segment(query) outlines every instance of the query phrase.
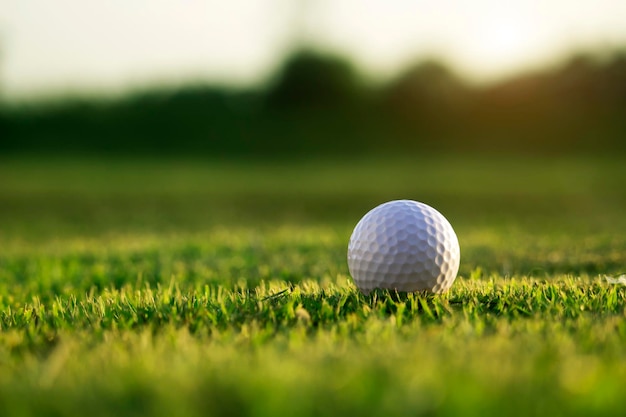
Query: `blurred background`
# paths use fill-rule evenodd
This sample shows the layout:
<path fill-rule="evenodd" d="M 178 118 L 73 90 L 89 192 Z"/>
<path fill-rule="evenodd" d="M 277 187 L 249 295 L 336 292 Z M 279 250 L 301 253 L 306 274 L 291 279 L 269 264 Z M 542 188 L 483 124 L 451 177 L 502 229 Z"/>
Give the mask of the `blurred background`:
<path fill-rule="evenodd" d="M 227 2 L 194 0 L 179 2 L 165 0 L 90 2 L 76 0 L 42 1 L 5 0 L 0 11 L 0 152 L 4 155 L 27 153 L 93 155 L 117 154 L 267 157 L 442 152 L 505 152 L 539 154 L 623 152 L 626 148 L 626 22 L 626 3 L 619 0 L 588 2 L 518 0 L 504 3 L 493 0 L 461 1 L 448 4 L 434 1 L 235 0 Z"/>
<path fill-rule="evenodd" d="M 0 247 L 14 247 L 19 242 L 121 234 L 131 241 L 142 235 L 210 233 L 225 226 L 231 235 L 241 228 L 259 231 L 286 225 L 296 240 L 300 229 L 314 227 L 313 235 L 333 233 L 337 258 L 343 260 L 351 228 L 366 211 L 386 200 L 408 198 L 426 202 L 441 211 L 455 225 L 466 259 L 464 274 L 479 266 L 508 273 L 553 265 L 566 272 L 607 270 L 595 253 L 615 254 L 626 245 L 626 170 L 623 163 L 626 142 L 626 2 L 619 0 L 571 1 L 421 0 L 233 0 L 229 1 L 117 0 L 90 2 L 75 0 L 3 0 L 0 10 Z M 572 258 L 555 255 L 554 248 L 567 247 Z M 538 256 L 532 263 L 521 261 L 529 252 Z M 617 268 L 621 258 L 614 255 L 612 267 Z"/>
<path fill-rule="evenodd" d="M 364 213 L 386 200 L 406 198 L 422 201 L 440 210 L 456 228 L 463 254 L 461 276 L 481 270 L 505 275 L 544 273 L 597 274 L 623 270 L 626 241 L 626 170 L 623 163 L 626 144 L 626 5 L 623 0 L 570 1 L 426 0 L 184 0 L 112 0 L 96 2 L 73 0 L 3 0 L 0 9 L 0 247 L 4 253 L 26 253 L 42 246 L 56 255 L 91 246 L 115 252 L 126 246 L 143 253 L 176 242 L 220 240 L 218 252 L 192 249 L 194 256 L 210 259 L 233 256 L 232 242 L 245 242 L 248 253 L 316 264 L 331 255 L 334 260 L 311 270 L 346 273 L 345 250 L 352 228 Z M 306 251 L 321 246 L 325 255 Z M 257 257 L 248 259 L 254 271 Z"/>

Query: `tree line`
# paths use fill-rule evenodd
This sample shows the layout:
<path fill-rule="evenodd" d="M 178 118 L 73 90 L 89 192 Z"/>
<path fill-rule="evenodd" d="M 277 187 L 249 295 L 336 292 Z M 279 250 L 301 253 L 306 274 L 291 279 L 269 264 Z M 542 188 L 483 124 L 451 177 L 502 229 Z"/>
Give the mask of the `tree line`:
<path fill-rule="evenodd" d="M 420 62 L 389 82 L 379 86 L 364 82 L 346 60 L 309 51 L 300 51 L 290 57 L 269 82 L 262 86 L 244 90 L 215 86 L 189 86 L 175 91 L 157 90 L 133 94 L 118 100 L 73 100 L 23 107 L 0 108 L 0 150 L 3 154 L 30 152 L 48 153 L 181 154 L 216 156 L 275 156 L 399 152 L 454 151 L 522 152 L 546 154 L 564 152 L 626 152 L 626 53 L 615 53 L 602 61 L 584 54 L 574 56 L 560 66 L 537 72 L 523 74 L 492 85 L 477 87 L 465 82 L 444 65 L 435 61 Z"/>

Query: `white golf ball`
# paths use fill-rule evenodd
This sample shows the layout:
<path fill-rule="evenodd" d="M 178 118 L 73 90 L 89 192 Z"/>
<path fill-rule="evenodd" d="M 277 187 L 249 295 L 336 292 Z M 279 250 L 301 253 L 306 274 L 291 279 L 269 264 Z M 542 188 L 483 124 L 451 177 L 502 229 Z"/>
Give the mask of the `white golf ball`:
<path fill-rule="evenodd" d="M 421 291 L 440 293 L 447 291 L 452 285 L 457 275 L 460 259 L 460 250 L 457 237 L 452 227 L 445 217 L 433 208 L 425 204 L 410 200 L 396 200 L 379 205 L 367 213 L 357 224 L 351 236 L 348 248 L 348 262 L 349 270 L 358 288 L 365 294 L 376 288 L 394 290 L 406 292 Z"/>

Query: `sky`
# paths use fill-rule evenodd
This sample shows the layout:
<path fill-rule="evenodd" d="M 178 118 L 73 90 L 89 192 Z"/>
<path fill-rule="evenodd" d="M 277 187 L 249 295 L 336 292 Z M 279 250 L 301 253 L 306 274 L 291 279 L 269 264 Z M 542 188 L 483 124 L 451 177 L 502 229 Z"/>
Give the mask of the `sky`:
<path fill-rule="evenodd" d="M 615 49 L 626 46 L 626 1 L 622 0 L 453 0 L 105 0 L 2 0 L 0 11 L 0 96 L 10 99 L 87 92 L 112 94 L 156 84 L 177 85 L 192 82 L 213 83 L 247 86 L 262 82 L 275 72 L 287 54 L 304 45 L 342 55 L 350 59 L 364 75 L 373 79 L 386 79 L 421 59 L 435 58 L 444 61 L 469 80 L 480 83 L 496 81 L 520 71 L 554 64 L 573 51 Z"/>

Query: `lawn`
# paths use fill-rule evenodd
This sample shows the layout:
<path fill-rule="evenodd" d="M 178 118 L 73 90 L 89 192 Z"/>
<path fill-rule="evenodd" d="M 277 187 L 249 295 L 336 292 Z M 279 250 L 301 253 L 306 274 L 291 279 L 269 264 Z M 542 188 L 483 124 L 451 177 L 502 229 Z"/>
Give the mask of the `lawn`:
<path fill-rule="evenodd" d="M 626 413 L 626 286 L 606 281 L 626 272 L 626 171 L 620 158 L 443 156 L 341 160 L 264 161 L 17 158 L 0 158 L 0 416 L 203 416 L 212 415 L 287 416 L 378 415 L 382 416 L 621 415 Z M 397 198 L 417 199 L 438 208 L 454 226 L 462 249 L 459 276 L 449 293 L 440 296 L 377 292 L 364 297 L 354 286 L 347 270 L 346 249 L 351 230 L 362 215 L 378 203 Z"/>

